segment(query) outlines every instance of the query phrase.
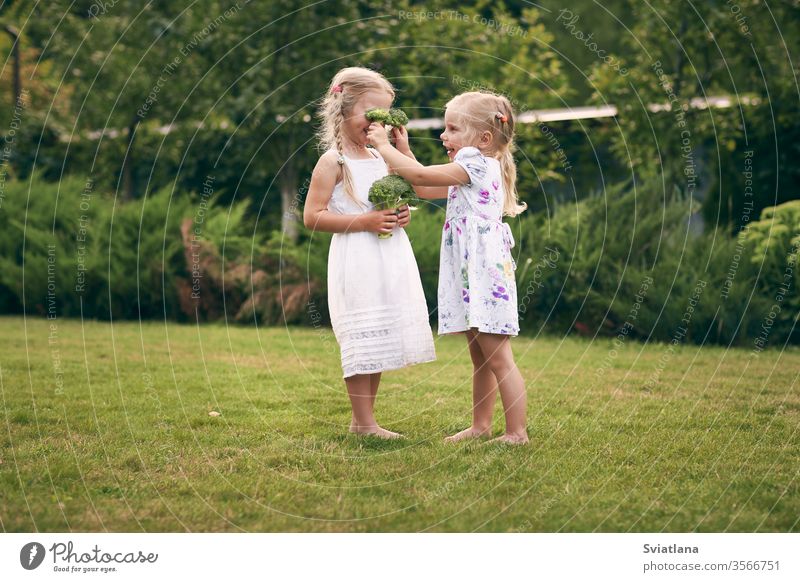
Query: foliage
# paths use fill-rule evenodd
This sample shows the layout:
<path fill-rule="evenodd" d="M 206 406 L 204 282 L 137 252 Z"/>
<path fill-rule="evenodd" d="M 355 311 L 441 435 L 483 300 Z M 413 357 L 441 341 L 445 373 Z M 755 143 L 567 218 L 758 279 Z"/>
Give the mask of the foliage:
<path fill-rule="evenodd" d="M 245 299 L 246 289 L 232 274 L 244 279 L 241 266 L 251 252 L 259 257 L 264 251 L 263 245 L 254 240 L 245 215 L 247 204 L 237 203 L 225 209 L 216 205 L 214 199 L 183 193 L 177 194 L 166 188 L 138 200 L 123 202 L 95 190 L 91 182 L 85 183 L 74 177 L 67 177 L 59 183 L 50 183 L 35 175 L 27 182 L 13 182 L 7 185 L 7 195 L 0 217 L 0 294 L 3 311 L 50 314 L 99 318 L 220 318 L 225 295 L 233 302 L 232 309 Z M 200 288 L 197 309 L 190 297 L 193 267 L 197 271 L 195 279 Z M 225 289 L 225 273 L 229 275 L 229 288 Z"/>
<path fill-rule="evenodd" d="M 711 229 L 718 226 L 734 232 L 758 215 L 763 208 L 800 197 L 800 171 L 793 161 L 800 153 L 800 135 L 796 121 L 800 112 L 795 70 L 789 55 L 800 50 L 800 7 L 793 2 L 777 3 L 774 8 L 753 0 L 742 1 L 722 8 L 713 3 L 686 4 L 661 0 L 645 3 L 632 3 L 632 25 L 622 36 L 614 57 L 625 65 L 625 76 L 598 60 L 590 77 L 596 89 L 593 99 L 596 104 L 614 103 L 618 109 L 617 124 L 606 128 L 601 138 L 611 141 L 613 153 L 640 179 L 662 179 L 668 192 L 675 185 L 703 204 L 703 214 Z M 703 100 L 720 95 L 730 100 L 726 107 L 707 107 Z M 588 19 L 579 23 L 585 33 L 594 32 Z"/>
<path fill-rule="evenodd" d="M 14 137 L 8 129 L 13 109 L 5 107 L 4 137 L 13 141 L 2 169 L 0 310 L 48 313 L 48 276 L 59 281 L 57 305 L 65 313 L 128 317 L 229 317 L 238 321 L 310 323 L 304 304 L 314 300 L 324 314 L 327 235 L 302 232 L 296 219 L 316 156 L 313 115 L 332 75 L 343 66 L 365 65 L 384 73 L 398 87 L 396 103 L 417 118 L 440 115 L 447 100 L 463 91 L 488 88 L 508 95 L 517 111 L 565 106 L 592 86 L 594 103 L 619 107 L 614 122 L 527 123 L 517 125 L 519 192 L 532 210 L 512 222 L 517 238 L 518 283 L 524 330 L 613 334 L 628 320 L 633 301 L 646 279 L 652 278 L 631 334 L 670 341 L 681 324 L 698 281 L 706 282 L 685 334 L 689 340 L 744 343 L 769 325 L 769 342 L 798 341 L 792 316 L 797 313 L 796 271 L 791 262 L 797 217 L 789 200 L 798 199 L 800 130 L 795 72 L 787 56 L 797 51 L 798 11 L 796 3 L 765 4 L 744 0 L 737 5 L 749 28 L 729 10 L 713 6 L 615 0 L 605 3 L 577 0 L 567 10 L 581 19 L 567 27 L 561 5 L 551 2 L 446 2 L 433 11 L 415 2 L 340 2 L 333 11 L 330 3 L 201 0 L 190 7 L 56 0 L 31 7 L 11 2 L 0 7 L 3 22 L 20 29 L 23 80 L 29 99 Z M 412 239 L 431 311 L 435 309 L 441 215 L 426 208 L 414 213 L 407 231 Z M 425 164 L 444 162 L 437 131 L 414 131 L 410 139 L 416 156 Z M 188 238 L 199 207 L 197 193 L 210 178 L 215 189 L 200 245 L 193 249 Z M 69 290 L 78 278 L 76 237 L 82 220 L 90 226 L 81 256 L 87 270 L 84 296 Z M 207 290 L 199 304 L 187 300 L 193 251 L 197 251 Z M 735 98 L 728 109 L 692 107 L 692 98 L 719 94 Z M 626 67 L 623 76 L 574 33 L 579 29 Z M 3 70 L 3 103 L 10 105 L 10 67 Z M 89 188 L 90 204 L 81 211 L 81 193 Z M 584 71 L 591 74 L 583 86 L 576 86 Z M 780 291 L 782 309 L 771 309 Z M 670 104 L 656 113 L 647 105 Z M 131 192 L 136 202 L 121 202 Z"/>
<path fill-rule="evenodd" d="M 763 220 L 753 223 L 748 233 L 732 238 L 720 230 L 698 233 L 691 225 L 698 218 L 691 199 L 679 194 L 661 201 L 659 186 L 644 184 L 635 189 L 616 187 L 599 196 L 557 208 L 552 217 L 538 215 L 526 217 L 513 225 L 521 240 L 517 285 L 523 330 L 533 334 L 545 328 L 562 334 L 574 330 L 586 335 L 617 335 L 624 330 L 624 336 L 665 341 L 735 344 L 751 343 L 770 314 L 778 284 L 788 272 L 789 278 L 775 326 L 770 324 L 769 343 L 798 342 L 800 337 L 794 325 L 800 295 L 796 270 L 789 269 L 796 258 L 798 235 L 795 202 L 764 212 Z"/>
<path fill-rule="evenodd" d="M 34 170 L 54 181 L 69 173 L 93 182 L 97 188 L 134 199 L 175 184 L 179 191 L 197 190 L 212 175 L 222 203 L 249 200 L 249 213 L 257 214 L 258 234 L 265 241 L 278 223 L 290 239 L 297 230 L 296 215 L 308 186 L 308 176 L 317 156 L 313 115 L 330 79 L 342 66 L 365 65 L 384 73 L 398 88 L 398 102 L 409 106 L 415 117 L 440 113 L 447 99 L 478 84 L 509 93 L 518 108 L 558 102 L 568 91 L 555 54 L 546 48 L 548 37 L 535 10 L 507 11 L 502 4 L 485 2 L 475 8 L 453 4 L 450 16 L 421 23 L 408 16 L 424 12 L 420 4 L 341 2 L 333 12 L 329 3 L 271 2 L 260 0 L 237 4 L 204 0 L 187 9 L 157 4 L 145 6 L 57 0 L 33 7 L 31 18 L 19 3 L 0 7 L 3 18 L 21 29 L 24 62 L 36 58 L 36 78 L 30 82 L 31 101 L 7 168 L 10 175 L 26 180 Z M 536 170 L 521 173 L 527 180 L 554 179 L 557 162 L 546 142 L 535 140 L 525 145 L 529 159 L 536 159 Z M 440 150 L 424 131 L 410 137 L 420 160 L 428 164 L 441 160 Z M 536 194 L 527 188 L 523 193 L 535 208 Z M 442 78 L 442 69 L 453 73 Z"/>

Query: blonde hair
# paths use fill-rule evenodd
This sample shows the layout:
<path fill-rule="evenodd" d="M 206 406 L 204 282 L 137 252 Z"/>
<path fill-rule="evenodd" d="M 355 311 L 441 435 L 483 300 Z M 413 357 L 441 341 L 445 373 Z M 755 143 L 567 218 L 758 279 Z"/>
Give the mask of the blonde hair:
<path fill-rule="evenodd" d="M 384 76 L 377 72 L 366 68 L 358 67 L 348 67 L 338 71 L 332 80 L 326 94 L 322 100 L 318 115 L 322 122 L 318 135 L 321 149 L 325 151 L 333 149 L 338 153 L 340 166 L 342 170 L 342 180 L 345 193 L 353 200 L 360 203 L 356 196 L 352 174 L 344 159 L 342 124 L 362 96 L 371 91 L 386 91 L 394 100 L 395 92 L 393 86 Z"/>
<path fill-rule="evenodd" d="M 516 186 L 516 166 L 513 156 L 515 150 L 514 137 L 514 113 L 511 103 L 505 96 L 486 91 L 470 91 L 458 95 L 447 103 L 446 108 L 451 108 L 459 113 L 465 123 L 468 139 L 476 142 L 482 132 L 489 131 L 492 136 L 492 152 L 487 152 L 500 162 L 504 192 L 504 200 L 503 211 L 504 215 L 515 216 L 527 209 L 526 203 L 519 201 Z"/>

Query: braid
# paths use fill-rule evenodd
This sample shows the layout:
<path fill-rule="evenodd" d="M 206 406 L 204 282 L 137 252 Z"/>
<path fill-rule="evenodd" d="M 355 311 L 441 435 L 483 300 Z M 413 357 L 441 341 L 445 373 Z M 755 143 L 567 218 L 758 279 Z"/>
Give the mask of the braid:
<path fill-rule="evenodd" d="M 363 205 L 361 201 L 356 198 L 352 174 L 349 167 L 344 158 L 344 149 L 342 139 L 341 125 L 344 117 L 340 100 L 339 106 L 333 121 L 333 133 L 334 141 L 340 167 L 342 171 L 342 181 L 345 194 L 358 204 Z"/>

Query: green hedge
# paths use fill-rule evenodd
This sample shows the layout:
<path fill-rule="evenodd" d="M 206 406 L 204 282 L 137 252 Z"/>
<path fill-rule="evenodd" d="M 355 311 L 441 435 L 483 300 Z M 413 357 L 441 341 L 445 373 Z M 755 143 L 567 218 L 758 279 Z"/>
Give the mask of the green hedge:
<path fill-rule="evenodd" d="M 53 184 L 36 177 L 29 181 L 6 183 L 0 214 L 0 310 L 48 315 L 52 305 L 59 316 L 195 319 L 284 324 L 318 325 L 328 321 L 326 289 L 327 253 L 331 235 L 302 230 L 301 240 L 294 245 L 278 232 L 263 241 L 243 203 L 228 207 L 216 204 L 216 194 L 205 200 L 198 194 L 174 193 L 165 188 L 142 199 L 123 203 L 95 191 L 74 177 Z M 800 200 L 765 209 L 760 218 L 733 236 L 722 230 L 700 231 L 696 204 L 676 192 L 666 193 L 654 186 L 621 184 L 576 203 L 558 205 L 552 214 L 527 212 L 510 221 L 516 241 L 517 285 L 522 332 L 637 338 L 650 341 L 734 344 L 758 347 L 800 342 L 796 323 L 800 307 L 798 253 L 800 242 Z M 440 238 L 444 212 L 441 204 L 427 204 L 414 212 L 407 230 L 415 252 L 432 320 L 435 324 Z M 182 229 L 200 218 L 201 234 L 194 259 Z M 200 281 L 201 298 L 190 299 L 191 283 Z M 192 278 L 193 267 L 201 277 Z"/>
<path fill-rule="evenodd" d="M 213 306 L 223 300 L 219 284 L 222 255 L 232 263 L 246 260 L 250 249 L 252 228 L 245 224 L 243 203 L 227 208 L 215 206 L 214 195 L 176 193 L 166 188 L 135 201 L 122 202 L 101 192 L 75 177 L 67 177 L 57 183 L 46 181 L 35 175 L 29 180 L 6 183 L 0 213 L 0 310 L 6 313 L 25 312 L 31 314 L 101 318 L 158 318 L 185 319 L 193 315 L 193 304 L 187 292 L 192 282 L 192 258 L 187 259 L 187 246 L 180 228 L 188 219 L 190 230 L 197 229 L 196 250 L 202 299 L 196 301 L 200 316 L 205 318 L 214 313 Z"/>

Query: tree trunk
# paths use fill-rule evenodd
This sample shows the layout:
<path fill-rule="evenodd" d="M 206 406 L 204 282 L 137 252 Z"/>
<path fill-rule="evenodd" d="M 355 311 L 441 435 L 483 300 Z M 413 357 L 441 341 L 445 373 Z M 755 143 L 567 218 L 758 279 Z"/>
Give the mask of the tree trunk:
<path fill-rule="evenodd" d="M 125 156 L 123 160 L 122 174 L 123 188 L 123 196 L 125 200 L 129 200 L 133 199 L 134 190 L 133 167 L 133 144 L 135 137 L 135 133 L 140 120 L 138 116 L 134 115 L 127 129 L 127 140 Z"/>
<path fill-rule="evenodd" d="M 297 173 L 295 164 L 291 161 L 286 164 L 281 172 L 280 181 L 280 187 L 282 218 L 281 222 L 283 235 L 293 243 L 297 242 L 299 232 L 298 228 L 299 204 L 300 195 L 298 190 L 297 179 Z"/>
<path fill-rule="evenodd" d="M 13 89 L 14 95 L 12 108 L 19 106 L 22 92 L 20 73 L 20 55 L 19 46 L 20 42 L 19 37 L 19 33 L 17 29 L 8 25 L 4 29 L 12 37 L 12 48 L 11 48 L 13 59 Z"/>

